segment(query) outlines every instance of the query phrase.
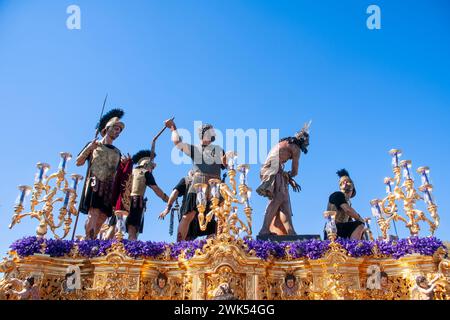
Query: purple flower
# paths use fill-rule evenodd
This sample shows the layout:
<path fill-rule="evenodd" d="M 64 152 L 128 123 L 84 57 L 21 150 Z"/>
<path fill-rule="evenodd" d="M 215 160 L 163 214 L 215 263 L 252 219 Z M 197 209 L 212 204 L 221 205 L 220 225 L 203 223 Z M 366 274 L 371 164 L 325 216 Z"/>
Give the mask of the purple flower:
<path fill-rule="evenodd" d="M 336 241 L 353 257 L 372 256 L 376 244 L 380 254 L 397 259 L 406 255 L 414 253 L 431 257 L 440 247 L 445 248 L 443 242 L 433 237 L 420 238 L 415 237 L 393 241 L 387 241 L 379 240 L 373 241 L 342 239 Z M 36 237 L 26 237 L 15 242 L 9 247 L 21 257 L 30 256 L 40 252 L 45 244 L 45 253 L 53 257 L 61 257 L 69 254 L 72 248 L 77 245 L 80 256 L 88 258 L 103 256 L 116 240 L 93 240 L 73 241 L 49 239 L 40 239 Z M 289 242 L 276 242 L 248 239 L 244 239 L 248 252 L 254 250 L 257 257 L 263 260 L 267 260 L 271 257 L 278 259 L 286 258 L 286 249 L 294 259 L 307 258 L 314 260 L 322 258 L 329 249 L 330 241 L 312 240 Z M 133 258 L 156 258 L 164 253 L 166 248 L 170 248 L 170 257 L 177 260 L 184 250 L 186 259 L 192 258 L 198 249 L 202 250 L 207 240 L 184 241 L 175 243 L 134 241 L 124 240 L 124 246 L 128 255 Z"/>
<path fill-rule="evenodd" d="M 109 249 L 110 248 L 114 241 L 115 240 L 83 240 L 81 241 L 75 241 L 78 245 L 78 250 L 81 256 L 89 258 L 101 256 L 105 255 L 108 248 Z"/>
<path fill-rule="evenodd" d="M 45 254 L 47 254 L 51 256 L 52 257 L 61 257 L 66 255 L 69 254 L 74 244 L 74 241 L 49 239 L 47 240 L 46 241 L 46 247 Z"/>
<path fill-rule="evenodd" d="M 11 243 L 10 249 L 16 251 L 19 256 L 22 257 L 30 256 L 40 252 L 42 247 L 41 247 L 44 242 L 44 239 L 33 236 L 34 237 L 26 237 L 22 239 L 15 241 L 12 245 Z"/>
<path fill-rule="evenodd" d="M 362 240 L 341 239 L 337 239 L 337 242 L 347 251 L 350 256 L 355 257 L 369 256 L 373 253 L 372 249 L 374 245 L 374 243 L 370 241 Z"/>
<path fill-rule="evenodd" d="M 137 258 L 155 258 L 163 254 L 167 245 L 163 242 L 154 242 L 148 241 L 148 242 L 124 240 L 124 244 L 126 252 L 130 257 Z"/>
<path fill-rule="evenodd" d="M 177 259 L 180 255 L 183 250 L 185 250 L 185 255 L 186 259 L 191 259 L 194 255 L 196 250 L 199 249 L 201 250 L 206 243 L 206 240 L 196 240 L 192 241 L 183 241 L 171 244 L 170 245 L 171 252 L 170 254 L 172 258 Z"/>
<path fill-rule="evenodd" d="M 324 255 L 328 249 L 330 241 L 328 240 L 324 240 L 326 241 L 311 239 L 313 240 L 308 240 L 304 241 L 304 254 L 303 256 L 313 260 L 315 260 L 319 259 L 324 256 Z"/>

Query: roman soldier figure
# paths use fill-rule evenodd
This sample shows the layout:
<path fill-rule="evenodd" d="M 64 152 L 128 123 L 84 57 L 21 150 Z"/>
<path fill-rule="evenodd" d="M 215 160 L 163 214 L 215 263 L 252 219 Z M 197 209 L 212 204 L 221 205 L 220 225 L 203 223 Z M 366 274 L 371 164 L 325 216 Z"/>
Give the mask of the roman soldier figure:
<path fill-rule="evenodd" d="M 194 171 L 190 170 L 187 176 L 182 178 L 174 188 L 172 192 L 169 197 L 166 207 L 164 211 L 160 213 L 159 218 L 163 220 L 170 211 L 170 230 L 169 234 L 172 235 L 173 228 L 174 216 L 175 211 L 179 211 L 178 218 L 178 222 L 180 223 L 182 219 L 183 213 L 180 209 L 178 202 L 178 198 L 182 197 L 182 201 L 181 208 L 186 208 L 186 203 L 188 192 L 193 181 Z M 199 236 L 208 235 L 209 230 L 208 229 L 202 232 L 199 228 L 198 223 L 198 219 L 194 218 L 189 225 L 189 230 L 185 240 L 193 240 Z M 172 208 L 175 201 L 176 203 L 175 208 Z"/>
<path fill-rule="evenodd" d="M 335 219 L 337 231 L 337 236 L 341 238 L 361 239 L 365 230 L 365 221 L 351 206 L 351 201 L 350 199 L 356 196 L 356 188 L 347 170 L 342 169 L 337 172 L 339 179 L 339 186 L 340 190 L 330 195 L 327 207 L 327 211 L 335 211 L 336 213 Z M 324 233 L 324 239 L 326 239 L 326 235 Z"/>
<path fill-rule="evenodd" d="M 116 199 L 113 199 L 113 192 L 117 170 L 121 161 L 121 151 L 112 144 L 119 136 L 125 127 L 121 119 L 125 113 L 119 109 L 113 109 L 103 116 L 97 126 L 97 130 L 102 136 L 101 140 L 94 139 L 92 142 L 88 143 L 85 147 L 79 154 L 76 161 L 77 166 L 83 166 L 87 160 L 89 164 L 88 174 L 82 196 L 80 202 L 80 212 L 89 215 L 85 225 L 86 235 L 86 239 L 96 239 L 101 227 L 108 217 L 113 216 L 113 209 Z"/>
<path fill-rule="evenodd" d="M 180 179 L 176 186 L 174 187 L 167 203 L 167 205 L 163 212 L 160 212 L 159 219 L 164 220 L 167 214 L 171 213 L 171 225 L 174 218 L 174 212 L 179 211 L 178 198 L 182 197 L 182 203 L 181 207 L 184 207 L 187 195 L 187 192 L 192 182 L 193 172 L 194 171 L 190 170 L 187 176 Z M 173 210 L 174 203 L 176 203 L 176 210 Z M 181 220 L 181 216 L 179 213 L 179 221 Z"/>
<path fill-rule="evenodd" d="M 135 154 L 132 158 L 133 163 L 135 166 L 132 171 L 131 180 L 131 192 L 129 198 L 129 214 L 125 223 L 129 236 L 129 240 L 137 240 L 138 234 L 143 232 L 143 217 L 146 207 L 146 199 L 144 197 L 147 186 L 153 190 L 155 194 L 165 202 L 167 202 L 169 198 L 161 189 L 157 184 L 152 173 L 156 165 L 153 160 L 156 155 L 149 150 L 142 150 Z"/>
<path fill-rule="evenodd" d="M 278 235 L 296 235 L 292 222 L 292 213 L 289 192 L 289 186 L 290 184 L 295 192 L 300 191 L 300 187 L 293 178 L 298 174 L 299 161 L 301 152 L 307 154 L 309 143 L 309 123 L 299 132 L 293 137 L 281 139 L 279 143 L 271 149 L 265 162 L 260 171 L 261 184 L 256 190 L 259 195 L 269 198 L 269 202 L 266 209 L 264 221 L 259 236 L 264 236 L 273 234 Z M 292 166 L 290 172 L 284 172 L 285 163 L 292 159 Z"/>
<path fill-rule="evenodd" d="M 213 144 L 215 140 L 215 132 L 213 126 L 209 124 L 205 124 L 200 127 L 198 132 L 201 143 L 200 145 L 193 145 L 182 142 L 177 130 L 176 125 L 172 119 L 165 122 L 166 127 L 172 131 L 172 141 L 178 149 L 183 152 L 193 160 L 193 169 L 194 173 L 193 180 L 189 187 L 186 200 L 181 210 L 183 216 L 178 227 L 177 241 L 186 240 L 191 222 L 194 222 L 194 227 L 199 227 L 198 223 L 193 221 L 198 220 L 197 197 L 197 192 L 194 186 L 198 183 L 208 184 L 210 179 L 220 179 L 221 171 L 226 168 L 227 161 L 225 153 L 220 146 Z M 208 224 L 204 233 L 199 229 L 192 235 L 194 238 L 199 235 L 211 235 L 215 234 L 216 226 L 216 222 L 214 218 Z M 207 200 L 211 198 L 207 189 Z M 205 210 L 209 210 L 209 200 Z"/>

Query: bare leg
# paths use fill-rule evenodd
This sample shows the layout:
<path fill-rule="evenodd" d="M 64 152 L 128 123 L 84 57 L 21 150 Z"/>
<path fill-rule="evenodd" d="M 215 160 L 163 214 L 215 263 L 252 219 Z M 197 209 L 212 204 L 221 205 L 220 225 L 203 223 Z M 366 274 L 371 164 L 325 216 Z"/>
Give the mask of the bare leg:
<path fill-rule="evenodd" d="M 265 235 L 270 234 L 270 226 L 273 220 L 274 220 L 276 216 L 279 211 L 279 204 L 277 200 L 275 199 L 272 200 L 270 200 L 268 205 L 266 209 L 263 226 L 262 227 L 259 233 L 259 235 Z"/>
<path fill-rule="evenodd" d="M 350 239 L 360 240 L 362 239 L 362 235 L 364 231 L 364 227 L 363 225 L 359 225 L 353 232 L 351 235 Z"/>
<path fill-rule="evenodd" d="M 128 225 L 128 232 L 129 236 L 128 239 L 131 240 L 137 240 L 137 227 L 130 225 Z"/>
<path fill-rule="evenodd" d="M 288 198 L 284 200 L 279 214 L 280 220 L 283 225 L 286 232 L 285 234 L 288 235 L 296 235 L 296 233 L 293 226 L 292 219 L 292 215 L 290 201 L 289 196 L 286 197 Z"/>
<path fill-rule="evenodd" d="M 281 222 L 284 227 L 284 228 L 286 231 L 286 235 L 296 235 L 296 233 L 294 229 L 292 224 L 291 213 L 285 214 L 284 212 L 280 211 L 279 217 L 280 217 Z"/>
<path fill-rule="evenodd" d="M 287 232 L 280 217 L 280 213 L 279 213 L 277 214 L 276 214 L 273 220 L 270 225 L 270 233 L 280 235 L 286 235 L 287 233 Z"/>
<path fill-rule="evenodd" d="M 100 210 L 95 208 L 90 208 L 89 211 L 85 226 L 86 235 L 86 239 L 91 240 L 95 239 L 96 236 L 95 231 L 96 225 Z"/>
<path fill-rule="evenodd" d="M 183 216 L 179 224 L 178 228 L 178 232 L 177 241 L 181 241 L 186 239 L 187 234 L 189 230 L 189 226 L 192 221 L 195 217 L 196 212 L 194 211 L 192 211 Z"/>

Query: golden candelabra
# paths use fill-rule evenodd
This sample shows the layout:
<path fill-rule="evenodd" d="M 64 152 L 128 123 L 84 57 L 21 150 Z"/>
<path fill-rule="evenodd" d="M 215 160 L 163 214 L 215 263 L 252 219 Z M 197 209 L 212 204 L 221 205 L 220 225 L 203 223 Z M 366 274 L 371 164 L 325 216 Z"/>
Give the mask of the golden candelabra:
<path fill-rule="evenodd" d="M 417 191 L 414 185 L 414 181 L 412 169 L 412 162 L 409 160 L 399 160 L 402 154 L 401 150 L 393 149 L 389 152 L 392 157 L 392 165 L 394 178 L 386 177 L 384 180 L 387 196 L 383 199 L 374 199 L 371 201 L 372 213 L 377 220 L 378 225 L 382 233 L 383 239 L 388 239 L 388 232 L 391 226 L 391 222 L 402 221 L 410 231 L 410 236 L 418 236 L 420 229 L 419 221 L 423 221 L 429 224 L 431 236 L 439 226 L 439 217 L 437 211 L 437 206 L 432 197 L 432 185 L 429 178 L 429 167 L 419 167 L 417 171 L 421 176 L 421 185 L 418 189 L 423 195 L 422 197 Z M 417 209 L 416 206 L 418 200 L 422 200 L 426 203 L 431 219 L 426 216 L 424 211 Z M 403 209 L 406 217 L 400 215 L 398 202 L 403 202 Z M 403 177 L 403 184 L 401 183 Z"/>
<path fill-rule="evenodd" d="M 73 183 L 69 188 L 69 183 L 66 177 L 66 169 L 67 163 L 72 157 L 71 153 L 64 152 L 60 152 L 61 160 L 58 171 L 47 177 L 45 173 L 50 169 L 50 165 L 46 163 L 37 163 L 38 172 L 35 179 L 34 188 L 24 185 L 18 187 L 20 192 L 17 203 L 14 208 L 14 213 L 11 224 L 9 226 L 10 229 L 21 221 L 26 215 L 39 220 L 39 224 L 36 230 L 37 237 L 44 237 L 47 233 L 49 227 L 56 239 L 63 239 L 68 235 L 72 221 L 71 216 L 79 214 L 76 205 L 77 194 L 76 191 L 78 184 L 83 178 L 81 175 L 73 174 L 71 176 Z M 54 205 L 59 202 L 64 203 L 59 210 L 59 214 L 57 218 L 58 223 L 55 223 L 54 210 Z M 24 204 L 26 196 L 31 192 L 30 211 L 24 213 L 25 208 Z M 55 232 L 63 226 L 63 234 L 61 237 Z M 59 193 L 63 193 L 61 197 L 56 196 Z"/>
<path fill-rule="evenodd" d="M 236 153 L 227 152 L 228 166 L 228 175 L 231 188 L 224 182 L 218 179 L 210 179 L 208 184 L 198 183 L 194 185 L 197 195 L 197 203 L 199 226 L 202 231 L 206 230 L 207 224 L 216 216 L 218 226 L 217 229 L 217 235 L 226 234 L 237 237 L 241 232 L 245 232 L 248 236 L 252 236 L 252 209 L 250 205 L 251 190 L 248 186 L 247 182 L 249 167 L 248 165 L 240 165 L 235 170 Z M 238 204 L 244 205 L 244 211 L 246 218 L 246 223 L 239 217 Z M 241 173 L 239 186 L 237 186 L 236 177 L 237 172 Z M 210 211 L 205 215 L 207 208 Z M 208 208 L 208 202 L 210 203 L 210 208 Z"/>

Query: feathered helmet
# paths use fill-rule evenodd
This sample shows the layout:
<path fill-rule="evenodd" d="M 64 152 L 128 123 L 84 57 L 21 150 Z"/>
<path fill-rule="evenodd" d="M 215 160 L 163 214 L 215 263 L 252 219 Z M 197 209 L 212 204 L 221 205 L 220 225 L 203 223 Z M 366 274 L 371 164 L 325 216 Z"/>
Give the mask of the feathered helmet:
<path fill-rule="evenodd" d="M 300 147 L 302 151 L 302 152 L 306 154 L 308 152 L 307 148 L 304 144 L 304 143 L 309 137 L 309 132 L 312 121 L 311 119 L 309 122 L 310 123 L 305 123 L 303 127 L 300 131 L 295 134 L 295 138 L 300 141 Z"/>
<path fill-rule="evenodd" d="M 136 165 L 141 167 L 149 164 L 152 163 L 152 155 L 150 150 L 142 150 L 138 152 L 132 157 L 132 162 Z M 153 158 L 157 156 L 154 153 Z"/>
<path fill-rule="evenodd" d="M 348 180 L 353 186 L 353 192 L 351 196 L 351 198 L 355 197 L 356 193 L 356 189 L 353 181 L 350 177 L 350 176 L 347 170 L 346 169 L 342 169 L 337 171 L 337 175 L 338 175 L 340 179 L 339 181 L 339 185 L 340 185 L 346 180 Z"/>
<path fill-rule="evenodd" d="M 97 126 L 97 129 L 103 138 L 106 134 L 107 128 L 112 127 L 110 126 L 116 125 L 120 126 L 122 130 L 125 128 L 125 124 L 119 120 L 124 116 L 124 111 L 120 109 L 112 109 L 103 116 L 100 120 Z"/>

